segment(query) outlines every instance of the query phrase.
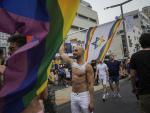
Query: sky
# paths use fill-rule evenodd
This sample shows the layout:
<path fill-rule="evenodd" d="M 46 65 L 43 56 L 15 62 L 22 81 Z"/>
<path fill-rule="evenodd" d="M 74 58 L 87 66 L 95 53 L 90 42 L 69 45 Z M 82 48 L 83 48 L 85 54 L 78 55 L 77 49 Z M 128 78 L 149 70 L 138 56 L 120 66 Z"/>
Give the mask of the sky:
<path fill-rule="evenodd" d="M 112 8 L 105 10 L 103 9 L 106 7 L 120 3 L 125 2 L 123 1 L 128 1 L 126 0 L 83 0 L 90 3 L 92 7 L 92 9 L 96 11 L 98 14 L 99 20 L 99 24 L 101 24 L 114 20 L 116 16 L 119 16 L 121 14 L 120 7 Z M 124 13 L 139 9 L 141 12 L 142 8 L 142 7 L 149 6 L 150 6 L 150 0 L 134 0 L 130 2 L 129 3 L 124 5 L 123 8 Z"/>

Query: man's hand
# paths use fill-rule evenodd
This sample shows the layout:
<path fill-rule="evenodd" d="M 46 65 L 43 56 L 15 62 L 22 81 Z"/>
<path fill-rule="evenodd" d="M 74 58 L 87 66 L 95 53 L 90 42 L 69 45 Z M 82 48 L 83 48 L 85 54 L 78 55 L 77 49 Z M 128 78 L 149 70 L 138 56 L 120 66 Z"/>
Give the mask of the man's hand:
<path fill-rule="evenodd" d="M 62 59 L 68 64 L 72 64 L 73 60 L 67 55 L 65 54 L 64 49 L 64 44 L 62 44 L 59 50 L 59 53 Z"/>
<path fill-rule="evenodd" d="M 94 110 L 94 106 L 93 102 L 90 102 L 89 107 L 89 111 L 92 113 Z"/>
<path fill-rule="evenodd" d="M 0 74 L 3 74 L 6 68 L 6 66 L 4 65 L 0 65 Z"/>

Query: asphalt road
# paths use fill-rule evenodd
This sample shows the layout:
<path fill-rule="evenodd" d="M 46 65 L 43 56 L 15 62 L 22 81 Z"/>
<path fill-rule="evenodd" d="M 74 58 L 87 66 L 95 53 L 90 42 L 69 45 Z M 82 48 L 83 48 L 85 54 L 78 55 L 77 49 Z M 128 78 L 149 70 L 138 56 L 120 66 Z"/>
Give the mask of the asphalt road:
<path fill-rule="evenodd" d="M 127 80 L 123 80 L 120 85 L 121 86 L 121 90 L 120 93 L 122 97 L 120 98 L 114 97 L 110 94 L 108 98 L 104 103 L 101 98 L 102 97 L 102 93 L 101 91 L 95 92 L 95 97 L 94 95 L 95 101 L 95 108 L 94 113 L 139 113 L 139 107 L 138 102 L 136 98 L 131 92 L 131 86 L 129 81 Z M 63 105 L 57 107 L 57 109 L 58 113 L 71 113 L 70 105 L 70 101 L 69 103 L 67 103 Z"/>

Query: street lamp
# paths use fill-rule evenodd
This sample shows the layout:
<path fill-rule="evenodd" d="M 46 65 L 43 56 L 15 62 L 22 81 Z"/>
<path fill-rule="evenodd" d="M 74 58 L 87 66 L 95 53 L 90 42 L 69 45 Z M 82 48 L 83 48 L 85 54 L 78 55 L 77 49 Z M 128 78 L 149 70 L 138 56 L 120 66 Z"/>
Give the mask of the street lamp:
<path fill-rule="evenodd" d="M 128 55 L 128 48 L 127 43 L 126 30 L 124 18 L 123 9 L 123 5 L 124 5 L 134 0 L 128 0 L 119 4 L 114 5 L 104 8 L 104 10 L 111 8 L 114 8 L 119 6 L 121 10 L 121 15 L 123 20 L 123 24 L 124 38 L 126 46 L 126 52 L 124 52 L 124 56 L 127 57 Z"/>

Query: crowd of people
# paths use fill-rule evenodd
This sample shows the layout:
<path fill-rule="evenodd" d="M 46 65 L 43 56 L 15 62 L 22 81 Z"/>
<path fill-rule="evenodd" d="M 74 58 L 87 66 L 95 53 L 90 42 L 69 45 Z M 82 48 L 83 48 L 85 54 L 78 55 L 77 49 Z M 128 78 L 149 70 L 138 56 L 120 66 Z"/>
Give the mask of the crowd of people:
<path fill-rule="evenodd" d="M 115 60 L 115 55 L 111 54 L 109 57 L 109 60 L 94 60 L 90 63 L 86 63 L 83 58 L 84 54 L 84 49 L 80 46 L 75 46 L 73 49 L 73 58 L 69 57 L 65 52 L 63 43 L 59 51 L 60 56 L 55 58 L 52 63 L 52 68 L 50 69 L 49 82 L 51 84 L 58 85 L 64 85 L 65 87 L 72 86 L 71 99 L 71 109 L 72 113 L 92 113 L 94 110 L 94 84 L 97 85 L 101 83 L 103 87 L 103 91 L 102 100 L 105 101 L 108 95 L 112 94 L 115 97 L 121 98 L 119 83 L 120 78 L 128 77 L 128 79 L 132 81 L 133 92 L 138 98 L 140 103 L 141 113 L 150 113 L 150 108 L 149 110 L 150 102 L 150 46 L 150 33 L 145 33 L 141 35 L 141 36 L 139 41 L 143 49 L 136 53 L 131 56 L 132 57 L 121 61 Z M 49 107 L 50 103 L 45 100 L 52 100 L 48 96 L 50 92 L 50 85 L 39 96 L 34 98 L 30 105 L 21 113 L 44 113 L 44 108 L 46 112 L 47 113 L 50 111 L 46 111 Z M 9 55 L 11 55 L 18 49 L 26 43 L 24 36 L 20 35 L 15 35 L 8 38 L 9 46 Z M 4 60 L 4 55 L 3 50 L 0 49 L 0 88 L 3 87 L 4 81 L 3 74 L 7 66 L 7 61 Z M 108 82 L 111 90 L 111 93 L 108 88 Z"/>

